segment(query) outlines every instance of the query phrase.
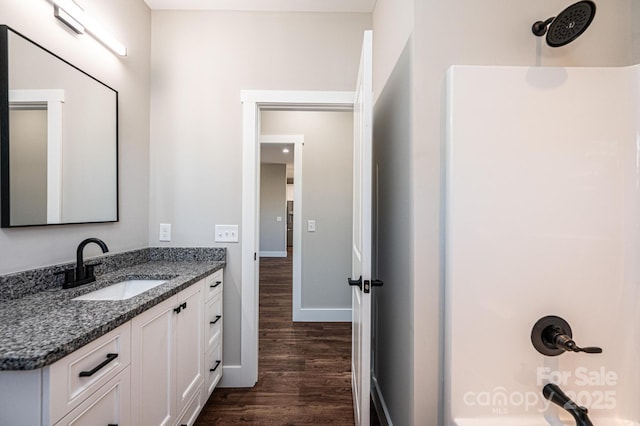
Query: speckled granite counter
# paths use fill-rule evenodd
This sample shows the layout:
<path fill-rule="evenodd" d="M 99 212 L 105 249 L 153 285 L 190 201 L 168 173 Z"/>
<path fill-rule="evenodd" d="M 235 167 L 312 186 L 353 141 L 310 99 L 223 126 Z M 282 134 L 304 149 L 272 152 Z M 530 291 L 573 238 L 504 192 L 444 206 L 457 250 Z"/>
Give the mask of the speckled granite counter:
<path fill-rule="evenodd" d="M 216 256 L 200 259 L 196 256 L 177 256 L 169 251 L 159 252 L 146 253 L 139 263 L 121 268 L 112 265 L 110 273 L 96 273 L 98 278 L 96 282 L 72 289 L 62 289 L 60 285 L 15 299 L 0 302 L 0 370 L 31 370 L 49 365 L 130 320 L 141 313 L 225 266 L 224 256 L 218 261 Z M 73 298 L 123 280 L 136 278 L 157 279 L 168 279 L 165 283 L 130 299 L 118 301 L 72 301 Z"/>

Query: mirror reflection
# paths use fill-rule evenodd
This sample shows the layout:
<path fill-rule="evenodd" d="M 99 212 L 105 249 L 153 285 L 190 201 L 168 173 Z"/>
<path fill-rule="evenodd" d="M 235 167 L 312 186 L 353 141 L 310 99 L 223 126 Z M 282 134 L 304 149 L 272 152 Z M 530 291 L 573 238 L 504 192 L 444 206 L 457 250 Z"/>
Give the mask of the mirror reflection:
<path fill-rule="evenodd" d="M 1 179 L 2 227 L 118 221 L 117 152 L 117 92 L 4 25 L 1 29 L 0 75 L 1 85 L 0 102 L 2 137 Z"/>

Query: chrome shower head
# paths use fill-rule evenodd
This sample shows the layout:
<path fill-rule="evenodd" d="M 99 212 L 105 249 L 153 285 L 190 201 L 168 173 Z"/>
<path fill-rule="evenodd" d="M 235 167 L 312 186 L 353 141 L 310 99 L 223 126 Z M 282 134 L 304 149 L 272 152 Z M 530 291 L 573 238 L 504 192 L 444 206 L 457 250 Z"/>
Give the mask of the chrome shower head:
<path fill-rule="evenodd" d="M 545 21 L 538 21 L 533 24 L 532 31 L 536 36 L 542 36 L 546 34 L 546 40 L 548 45 L 552 47 L 558 47 L 563 46 L 573 41 L 583 33 L 591 23 L 595 15 L 596 7 L 595 2 L 588 0 L 584 0 L 571 5 L 565 9 L 556 17 L 549 18 Z"/>

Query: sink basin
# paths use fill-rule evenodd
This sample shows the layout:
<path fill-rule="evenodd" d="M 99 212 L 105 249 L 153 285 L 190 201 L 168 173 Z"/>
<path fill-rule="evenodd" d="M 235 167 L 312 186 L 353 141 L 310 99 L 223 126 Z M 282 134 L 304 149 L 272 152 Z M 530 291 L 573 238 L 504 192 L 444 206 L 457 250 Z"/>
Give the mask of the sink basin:
<path fill-rule="evenodd" d="M 132 279 L 119 282 L 109 286 L 72 299 L 73 300 L 126 300 L 167 282 L 167 280 L 139 279 Z"/>

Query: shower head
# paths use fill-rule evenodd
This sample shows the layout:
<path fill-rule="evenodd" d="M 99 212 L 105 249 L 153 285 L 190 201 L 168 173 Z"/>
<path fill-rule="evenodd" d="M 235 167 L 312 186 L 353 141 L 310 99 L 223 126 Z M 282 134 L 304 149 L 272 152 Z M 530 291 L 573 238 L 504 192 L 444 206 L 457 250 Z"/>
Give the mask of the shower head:
<path fill-rule="evenodd" d="M 545 21 L 538 21 L 533 24 L 532 31 L 536 36 L 542 36 L 546 34 L 546 40 L 548 45 L 552 47 L 558 47 L 563 46 L 573 41 L 583 33 L 591 23 L 594 17 L 596 9 L 595 2 L 588 0 L 580 1 L 568 7 L 555 17 L 550 18 Z"/>

